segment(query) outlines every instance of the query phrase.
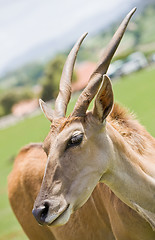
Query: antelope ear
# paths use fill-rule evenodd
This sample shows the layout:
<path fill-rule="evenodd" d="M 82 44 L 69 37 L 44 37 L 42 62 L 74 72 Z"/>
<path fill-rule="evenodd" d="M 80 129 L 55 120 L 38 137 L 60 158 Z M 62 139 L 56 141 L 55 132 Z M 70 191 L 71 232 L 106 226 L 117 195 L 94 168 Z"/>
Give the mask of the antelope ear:
<path fill-rule="evenodd" d="M 53 111 L 43 100 L 39 99 L 39 101 L 40 107 L 44 114 L 47 119 L 51 122 L 52 122 L 54 116 L 54 112 Z"/>
<path fill-rule="evenodd" d="M 106 74 L 105 76 L 104 74 L 103 79 L 103 80 L 100 88 L 95 100 L 93 111 L 93 115 L 97 118 L 102 122 L 104 121 L 104 120 L 108 115 L 112 109 L 113 105 L 113 93 L 111 81 Z"/>

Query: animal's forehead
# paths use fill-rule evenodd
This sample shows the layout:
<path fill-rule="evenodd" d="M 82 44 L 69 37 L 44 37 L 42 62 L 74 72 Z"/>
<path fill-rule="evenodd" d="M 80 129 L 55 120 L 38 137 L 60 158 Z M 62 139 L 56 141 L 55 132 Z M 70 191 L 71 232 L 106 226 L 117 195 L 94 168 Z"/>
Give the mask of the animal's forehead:
<path fill-rule="evenodd" d="M 53 121 L 50 127 L 51 128 L 51 132 L 54 133 L 59 133 L 63 130 L 71 125 L 74 125 L 74 123 L 78 123 L 83 122 L 85 121 L 81 118 L 79 117 L 70 117 L 66 118 L 63 118 L 57 119 Z"/>
<path fill-rule="evenodd" d="M 50 125 L 51 132 L 55 133 L 58 132 L 56 133 L 60 132 L 60 130 L 62 126 L 62 124 L 63 126 L 66 120 L 65 118 L 60 118 L 62 119 L 57 119 L 52 121 L 51 126 Z"/>

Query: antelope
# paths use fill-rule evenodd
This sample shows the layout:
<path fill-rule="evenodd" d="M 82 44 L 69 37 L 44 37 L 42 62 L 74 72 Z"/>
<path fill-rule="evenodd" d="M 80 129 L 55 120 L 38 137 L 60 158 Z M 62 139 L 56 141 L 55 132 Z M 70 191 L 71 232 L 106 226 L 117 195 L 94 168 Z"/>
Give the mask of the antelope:
<path fill-rule="evenodd" d="M 134 8 L 125 18 L 116 32 L 105 51 L 103 58 L 92 74 L 86 87 L 80 95 L 75 105 L 73 112 L 67 117 L 65 117 L 67 108 L 71 94 L 71 82 L 73 69 L 77 53 L 83 40 L 87 34 L 82 35 L 72 49 L 68 57 L 64 66 L 60 82 L 60 87 L 58 96 L 55 102 L 55 110 L 53 110 L 44 102 L 40 99 L 40 106 L 47 119 L 51 122 L 50 131 L 43 143 L 30 144 L 22 149 L 15 160 L 14 167 L 8 179 L 8 188 L 9 198 L 13 211 L 28 237 L 32 240 L 77 240 L 81 239 L 88 240 L 115 240 L 151 240 L 155 239 L 155 163 L 154 159 L 155 151 L 155 140 L 133 116 L 117 104 L 114 104 L 112 85 L 110 80 L 106 73 L 111 60 L 122 38 L 131 17 L 136 9 Z M 94 106 L 92 111 L 88 111 L 88 107 L 90 103 L 95 96 Z"/>

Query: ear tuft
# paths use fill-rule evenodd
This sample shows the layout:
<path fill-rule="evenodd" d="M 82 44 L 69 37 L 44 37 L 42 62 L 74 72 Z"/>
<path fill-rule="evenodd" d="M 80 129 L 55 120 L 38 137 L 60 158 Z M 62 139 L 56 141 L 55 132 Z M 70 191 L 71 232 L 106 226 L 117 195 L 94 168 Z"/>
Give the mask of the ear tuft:
<path fill-rule="evenodd" d="M 40 107 L 44 114 L 47 119 L 51 122 L 52 122 L 54 114 L 52 109 L 41 99 L 39 99 L 39 101 Z"/>
<path fill-rule="evenodd" d="M 103 80 L 100 88 L 95 100 L 93 111 L 93 115 L 97 118 L 102 122 L 104 121 L 104 120 L 108 115 L 112 109 L 113 105 L 113 94 L 111 81 L 107 75 L 104 75 L 103 78 Z"/>

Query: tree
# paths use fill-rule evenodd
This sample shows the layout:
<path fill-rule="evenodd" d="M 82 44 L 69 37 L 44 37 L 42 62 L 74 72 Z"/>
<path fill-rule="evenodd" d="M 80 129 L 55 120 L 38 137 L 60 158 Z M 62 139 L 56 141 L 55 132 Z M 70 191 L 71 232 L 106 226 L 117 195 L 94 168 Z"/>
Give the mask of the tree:
<path fill-rule="evenodd" d="M 17 102 L 17 95 L 12 92 L 8 91 L 10 92 L 5 93 L 1 98 L 0 100 L 1 110 L 1 115 L 6 115 L 10 113 L 11 113 L 11 109 L 13 105 Z"/>
<path fill-rule="evenodd" d="M 55 58 L 46 65 L 44 75 L 42 79 L 41 80 L 42 87 L 41 98 L 45 101 L 47 101 L 51 99 L 56 97 L 58 93 L 59 85 L 59 83 L 61 76 L 63 68 L 66 58 L 66 56 L 64 55 L 57 55 Z M 73 73 L 73 79 L 77 78 L 76 77 L 75 73 L 74 75 Z"/>
<path fill-rule="evenodd" d="M 13 106 L 15 104 L 22 100 L 31 99 L 34 97 L 34 96 L 31 90 L 29 89 L 23 88 L 25 89 L 14 89 L 14 91 L 9 90 L 9 91 L 4 92 L 0 97 L 0 117 L 4 115 L 10 114 Z"/>
<path fill-rule="evenodd" d="M 56 57 L 46 65 L 43 78 L 41 79 L 42 89 L 41 98 L 45 101 L 51 100 L 50 99 L 55 97 L 58 91 L 59 80 L 61 76 L 61 74 L 65 60 L 65 57 L 62 55 L 60 55 Z"/>

